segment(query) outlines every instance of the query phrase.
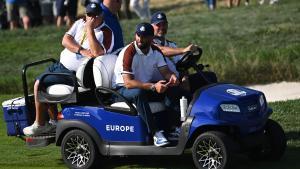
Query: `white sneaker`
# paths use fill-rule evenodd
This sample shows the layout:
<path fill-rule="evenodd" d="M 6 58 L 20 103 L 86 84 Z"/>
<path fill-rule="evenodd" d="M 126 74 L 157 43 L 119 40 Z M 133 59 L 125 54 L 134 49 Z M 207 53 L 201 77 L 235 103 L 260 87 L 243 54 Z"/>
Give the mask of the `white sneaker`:
<path fill-rule="evenodd" d="M 170 143 L 168 141 L 163 134 L 163 131 L 159 131 L 155 133 L 153 137 L 154 141 L 154 145 L 157 146 L 162 147 L 160 146 L 164 146 Z"/>
<path fill-rule="evenodd" d="M 43 134 L 49 133 L 49 132 L 53 131 L 54 126 L 50 125 L 47 123 L 46 122 L 44 126 L 42 126 L 38 125 L 37 122 L 34 122 L 31 126 L 25 127 L 23 130 L 24 135 L 27 136 L 37 136 Z"/>
<path fill-rule="evenodd" d="M 265 4 L 264 3 L 264 0 L 260 0 L 259 3 L 261 5 Z"/>
<path fill-rule="evenodd" d="M 278 0 L 270 0 L 269 4 L 272 5 L 278 2 Z"/>

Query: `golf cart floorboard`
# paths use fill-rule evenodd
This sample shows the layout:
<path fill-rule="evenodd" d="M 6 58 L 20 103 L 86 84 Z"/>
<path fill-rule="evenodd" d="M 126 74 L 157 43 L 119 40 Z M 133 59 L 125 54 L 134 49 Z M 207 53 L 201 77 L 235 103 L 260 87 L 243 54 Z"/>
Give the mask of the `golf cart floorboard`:
<path fill-rule="evenodd" d="M 37 136 L 33 136 L 27 137 L 25 138 L 26 144 L 27 146 L 32 148 L 39 147 L 44 147 L 49 145 L 50 144 L 55 142 L 55 133 L 51 134 Z"/>

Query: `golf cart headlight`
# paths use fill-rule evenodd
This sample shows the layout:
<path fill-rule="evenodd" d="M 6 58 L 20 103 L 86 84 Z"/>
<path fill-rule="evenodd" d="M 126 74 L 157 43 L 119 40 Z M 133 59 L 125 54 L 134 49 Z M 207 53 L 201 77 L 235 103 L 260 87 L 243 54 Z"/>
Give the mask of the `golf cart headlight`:
<path fill-rule="evenodd" d="M 220 106 L 223 111 L 226 112 L 240 112 L 240 109 L 238 105 L 232 104 L 221 104 Z"/>
<path fill-rule="evenodd" d="M 260 95 L 259 99 L 260 105 L 261 106 L 263 106 L 265 104 L 265 100 L 263 95 Z"/>

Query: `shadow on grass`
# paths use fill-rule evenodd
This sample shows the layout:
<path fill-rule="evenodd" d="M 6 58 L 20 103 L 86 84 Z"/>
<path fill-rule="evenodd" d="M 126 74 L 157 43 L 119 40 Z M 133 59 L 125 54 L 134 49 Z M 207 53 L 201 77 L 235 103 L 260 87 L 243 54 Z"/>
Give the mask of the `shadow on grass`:
<path fill-rule="evenodd" d="M 116 157 L 104 158 L 101 165 L 101 168 L 106 169 L 120 168 L 141 169 L 158 169 L 156 168 L 165 169 L 191 169 L 195 168 L 193 162 L 191 153 L 186 153 L 180 156 L 134 156 Z M 231 169 L 274 169 L 281 169 L 285 168 L 294 169 L 299 169 L 300 163 L 298 159 L 300 152 L 300 147 L 288 147 L 283 157 L 280 161 L 256 161 L 250 160 L 247 156 L 242 154 L 238 154 L 234 156 L 232 164 Z M 99 168 L 100 166 L 96 167 Z"/>
<path fill-rule="evenodd" d="M 65 165 L 65 164 L 62 158 L 58 158 L 60 159 L 55 159 L 56 164 L 59 165 Z"/>
<path fill-rule="evenodd" d="M 286 135 L 287 140 L 300 140 L 300 131 L 290 131 L 285 133 Z"/>
<path fill-rule="evenodd" d="M 153 168 L 158 169 L 156 168 L 175 169 L 187 169 L 194 168 L 193 166 L 193 162 L 191 154 L 183 154 L 185 155 L 177 156 L 136 156 L 116 157 L 106 158 L 104 159 L 105 163 L 101 168 L 108 169 L 120 167 L 134 168 L 138 169 L 145 168 Z"/>

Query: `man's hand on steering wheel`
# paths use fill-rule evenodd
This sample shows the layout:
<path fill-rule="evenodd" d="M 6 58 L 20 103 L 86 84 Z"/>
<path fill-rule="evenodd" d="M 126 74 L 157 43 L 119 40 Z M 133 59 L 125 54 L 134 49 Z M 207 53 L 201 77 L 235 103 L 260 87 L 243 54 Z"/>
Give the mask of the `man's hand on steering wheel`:
<path fill-rule="evenodd" d="M 185 48 L 184 49 L 184 53 L 188 52 L 192 52 L 192 53 L 196 51 L 196 49 L 197 51 L 199 47 L 198 46 L 194 44 L 191 44 Z"/>
<path fill-rule="evenodd" d="M 196 65 L 202 54 L 202 49 L 199 47 L 195 45 L 190 45 L 185 49 L 189 49 L 194 51 L 187 51 L 176 64 L 176 69 L 182 71 L 187 70 L 191 67 L 194 67 Z"/>

